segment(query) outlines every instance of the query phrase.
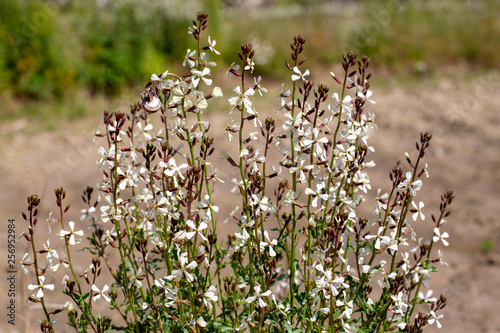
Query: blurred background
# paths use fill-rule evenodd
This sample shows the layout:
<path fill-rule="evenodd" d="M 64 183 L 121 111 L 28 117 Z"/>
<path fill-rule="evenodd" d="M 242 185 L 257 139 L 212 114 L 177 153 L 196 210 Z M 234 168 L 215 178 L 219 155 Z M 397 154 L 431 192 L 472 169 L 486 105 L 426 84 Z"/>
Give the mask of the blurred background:
<path fill-rule="evenodd" d="M 371 57 L 373 65 L 384 69 L 388 75 L 399 77 L 426 75 L 437 76 L 443 67 L 462 66 L 476 70 L 495 68 L 500 64 L 500 58 L 497 53 L 500 48 L 500 2 L 492 0 L 445 0 L 441 1 L 375 0 L 370 1 L 298 0 L 98 0 L 86 1 L 64 0 L 6 0 L 0 2 L 0 99 L 1 103 L 0 122 L 25 117 L 36 118 L 51 125 L 52 117 L 68 119 L 87 116 L 92 113 L 87 106 L 88 99 L 99 97 L 114 98 L 143 84 L 152 74 L 175 69 L 182 63 L 187 48 L 194 47 L 186 29 L 199 10 L 207 11 L 210 18 L 209 35 L 218 41 L 217 48 L 222 54 L 218 65 L 226 66 L 235 60 L 235 53 L 241 43 L 250 42 L 256 46 L 259 73 L 281 78 L 283 74 L 283 59 L 288 59 L 289 49 L 287 45 L 295 34 L 301 34 L 307 38 L 306 53 L 310 66 L 323 66 L 339 62 L 341 54 L 351 50 Z"/>
<path fill-rule="evenodd" d="M 256 76 L 261 75 L 270 93 L 263 105 L 269 105 L 279 93 L 283 81 L 289 82 L 290 73 L 283 64 L 289 57 L 289 44 L 298 33 L 306 38 L 305 56 L 314 81 L 327 83 L 335 90 L 328 73 L 338 69 L 342 54 L 351 51 L 369 56 L 372 61 L 374 100 L 379 130 L 373 134 L 374 159 L 379 167 L 371 179 L 374 190 L 388 185 L 387 174 L 397 160 L 404 161 L 403 152 L 412 150 L 420 132 L 429 131 L 435 133 L 428 159 L 431 177 L 422 195 L 428 219 L 438 210 L 439 195 L 450 188 L 457 194 L 449 221 L 450 245 L 444 254 L 451 267 L 440 272 L 433 285 L 436 294 L 443 292 L 449 299 L 448 311 L 441 321 L 445 332 L 500 332 L 500 319 L 496 314 L 500 292 L 497 286 L 500 276 L 500 204 L 500 151 L 500 71 L 500 0 L 490 0 L 221 0 L 1 0 L 0 5 L 0 162 L 0 217 L 18 220 L 17 234 L 25 229 L 20 213 L 25 210 L 27 196 L 37 192 L 44 200 L 43 215 L 54 208 L 53 188 L 64 186 L 76 221 L 79 217 L 81 191 L 88 185 L 94 186 L 100 178 L 95 162 L 98 147 L 92 143 L 92 133 L 100 124 L 103 110 L 126 111 L 136 101 L 152 73 L 184 72 L 182 65 L 187 49 L 195 47 L 194 40 L 186 31 L 199 10 L 209 13 L 209 25 L 205 35 L 217 40 L 216 48 L 222 55 L 213 59 L 219 64 L 214 72 L 227 96 L 235 82 L 223 78 L 226 70 L 236 59 L 240 44 L 250 42 L 256 50 Z M 22 308 L 24 300 L 19 298 L 18 325 L 14 328 L 1 319 L 0 332 L 30 332 L 37 326 Z M 210 115 L 219 122 L 225 110 L 210 110 Z M 0 306 L 9 302 L 4 292 L 0 292 Z M 25 289 L 22 280 L 18 280 L 18 290 Z M 1 227 L 0 234 L 3 243 L 6 231 Z M 435 324 L 428 332 L 437 331 Z"/>

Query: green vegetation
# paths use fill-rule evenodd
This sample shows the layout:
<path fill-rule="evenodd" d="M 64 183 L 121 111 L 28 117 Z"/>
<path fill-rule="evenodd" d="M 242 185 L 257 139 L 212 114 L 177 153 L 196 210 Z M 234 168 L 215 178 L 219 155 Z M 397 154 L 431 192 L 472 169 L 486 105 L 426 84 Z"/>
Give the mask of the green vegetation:
<path fill-rule="evenodd" d="M 172 59 L 182 59 L 186 51 L 186 27 L 190 21 L 185 13 L 194 9 L 207 11 L 211 18 L 211 37 L 225 42 L 216 44 L 221 54 L 230 54 L 242 44 L 241 36 L 245 35 L 259 52 L 257 71 L 282 79 L 280 68 L 283 64 L 280 60 L 290 52 L 283 44 L 293 36 L 300 34 L 307 37 L 308 45 L 305 54 L 311 64 L 330 65 L 348 50 L 370 55 L 374 63 L 386 65 L 395 75 L 409 75 L 435 72 L 444 64 L 468 63 L 473 68 L 489 69 L 500 65 L 497 51 L 500 47 L 500 23 L 495 16 L 500 10 L 500 2 L 493 0 L 474 1 L 444 0 L 439 2 L 390 0 L 343 2 L 312 1 L 307 6 L 300 0 L 276 1 L 274 6 L 263 10 L 258 8 L 242 9 L 223 5 L 223 1 L 194 0 L 181 2 L 171 1 L 65 1 L 60 6 L 51 1 L 8 0 L 0 2 L 0 100 L 9 99 L 50 102 L 70 100 L 83 89 L 91 95 L 117 96 L 125 91 L 136 88 L 154 72 L 159 74 L 166 68 L 177 68 L 182 64 Z M 0 121 L 11 118 L 13 110 L 0 109 Z M 226 67 L 233 59 L 221 58 Z"/>
<path fill-rule="evenodd" d="M 492 252 L 495 248 L 495 242 L 490 239 L 482 239 L 480 243 L 480 251 L 483 253 L 488 253 Z"/>
<path fill-rule="evenodd" d="M 371 54 L 374 61 L 402 68 L 410 66 L 417 70 L 415 65 L 422 61 L 432 68 L 459 62 L 466 62 L 475 68 L 492 68 L 500 65 L 500 59 L 497 54 L 500 44 L 500 23 L 497 18 L 500 8 L 500 2 L 491 0 L 475 1 L 460 1 L 447 0 L 443 1 L 418 1 L 408 2 L 399 8 L 397 15 L 393 15 L 387 28 L 382 30 L 376 43 L 372 45 L 368 44 L 361 48 L 361 52 Z M 370 2 L 366 1 L 367 12 L 376 13 L 371 16 L 377 16 L 380 4 L 392 1 L 380 1 Z"/>
<path fill-rule="evenodd" d="M 100 7 L 94 2 L 70 2 L 66 5 L 57 7 L 45 1 L 9 1 L 0 3 L 0 36 L 4 43 L 0 45 L 1 67 L 0 87 L 11 92 L 16 97 L 26 99 L 42 99 L 50 97 L 62 97 L 82 87 L 89 89 L 92 93 L 102 93 L 106 95 L 118 95 L 123 87 L 129 86 L 150 75 L 152 70 L 158 70 L 152 64 L 163 58 L 163 63 L 173 56 L 178 57 L 184 47 L 181 31 L 185 31 L 187 20 L 169 17 L 154 6 L 147 7 L 144 12 L 131 2 L 113 6 Z"/>

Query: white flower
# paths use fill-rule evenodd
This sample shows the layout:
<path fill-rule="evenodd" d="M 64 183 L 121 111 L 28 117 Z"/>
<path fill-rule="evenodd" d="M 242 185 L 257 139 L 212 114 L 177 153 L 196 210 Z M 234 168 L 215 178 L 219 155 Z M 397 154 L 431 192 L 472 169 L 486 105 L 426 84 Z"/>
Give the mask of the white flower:
<path fill-rule="evenodd" d="M 245 62 L 245 65 L 244 70 L 246 71 L 250 71 L 252 74 L 254 69 L 255 64 L 256 63 L 252 60 L 253 59 L 247 58 Z"/>
<path fill-rule="evenodd" d="M 253 119 L 254 125 L 256 127 L 257 127 L 257 123 L 261 129 L 262 127 L 262 123 L 259 117 L 259 113 L 256 109 L 251 107 L 252 108 L 246 108 L 245 111 L 249 116 L 249 120 Z"/>
<path fill-rule="evenodd" d="M 428 319 L 428 323 L 432 325 L 435 321 L 438 328 L 441 328 L 442 326 L 442 325 L 438 320 L 444 317 L 444 314 L 441 314 L 438 316 L 437 317 L 434 311 L 430 311 L 430 318 Z"/>
<path fill-rule="evenodd" d="M 420 214 L 420 216 L 421 220 L 425 220 L 425 217 L 421 211 L 421 210 L 424 206 L 424 204 L 421 200 L 419 203 L 417 208 L 417 205 L 415 204 L 416 203 L 412 201 L 412 204 L 415 210 L 416 210 L 414 214 L 413 213 L 412 217 L 415 222 Z"/>
<path fill-rule="evenodd" d="M 154 283 L 159 289 L 164 290 L 164 294 L 167 301 L 164 303 L 166 307 L 170 307 L 176 304 L 176 300 L 178 299 L 177 294 L 178 290 L 176 289 L 178 288 L 170 289 L 165 286 L 165 281 L 162 279 L 155 279 Z"/>
<path fill-rule="evenodd" d="M 44 249 L 43 251 L 48 254 L 47 255 L 46 260 L 48 261 L 52 261 L 52 257 L 56 258 L 57 260 L 59 257 L 59 256 L 56 250 L 50 247 L 50 239 L 47 239 L 47 244 L 43 244 Z"/>
<path fill-rule="evenodd" d="M 207 210 L 207 212 L 208 218 L 212 218 L 212 211 L 217 212 L 219 211 L 219 207 L 212 204 L 212 200 L 208 194 L 207 193 L 204 197 L 206 201 L 206 203 L 202 201 L 199 201 L 198 204 L 198 208 L 202 210 Z"/>
<path fill-rule="evenodd" d="M 313 128 L 311 137 L 304 137 L 302 141 L 302 143 L 304 148 L 308 148 L 312 145 L 314 145 L 315 149 L 315 150 L 318 154 L 322 154 L 322 149 L 320 144 L 319 143 L 327 144 L 329 140 L 325 137 L 321 137 L 320 139 L 320 132 L 318 128 Z"/>
<path fill-rule="evenodd" d="M 293 69 L 293 72 L 296 73 L 292 75 L 292 79 L 293 81 L 297 81 L 297 80 L 301 79 L 305 81 L 306 79 L 304 78 L 310 74 L 310 73 L 308 69 L 303 73 L 299 70 L 297 66 L 296 65 Z"/>
<path fill-rule="evenodd" d="M 329 307 L 325 307 L 321 308 L 321 302 L 318 296 L 315 301 L 313 305 L 312 304 L 312 309 L 313 315 L 310 320 L 312 321 L 310 322 L 316 322 L 318 312 L 320 312 L 324 314 L 325 315 L 329 314 L 330 310 L 330 308 Z"/>
<path fill-rule="evenodd" d="M 429 178 L 428 166 L 426 162 L 425 166 L 422 171 L 423 171 L 427 178 Z"/>
<path fill-rule="evenodd" d="M 340 154 L 339 153 L 342 162 L 345 163 L 348 161 L 354 161 L 355 147 L 354 145 L 348 146 L 346 149 L 343 144 L 339 144 L 338 146 L 337 144 L 337 148 Z"/>
<path fill-rule="evenodd" d="M 306 188 L 305 193 L 306 194 L 311 196 L 315 196 L 312 202 L 312 207 L 317 207 L 318 203 L 318 198 L 322 199 L 323 200 L 328 200 L 328 194 L 324 192 L 325 185 L 323 184 L 317 184 L 316 187 L 316 191 L 315 191 L 310 188 Z"/>
<path fill-rule="evenodd" d="M 361 190 L 365 193 L 367 193 L 368 192 L 366 191 L 371 189 L 371 186 L 369 182 L 369 179 L 366 173 L 364 172 L 360 172 L 358 171 L 355 175 L 353 181 L 358 187 Z"/>
<path fill-rule="evenodd" d="M 405 314 L 408 308 L 408 304 L 403 301 L 403 292 L 400 291 L 397 296 L 395 295 L 391 295 L 391 297 L 393 300 L 395 304 L 396 309 L 392 310 L 396 313 L 403 315 Z"/>
<path fill-rule="evenodd" d="M 431 278 L 428 276 L 429 272 L 429 270 L 421 268 L 423 267 L 421 266 L 416 266 L 412 272 L 413 276 L 413 280 L 416 284 L 417 283 L 421 280 L 427 280 Z"/>
<path fill-rule="evenodd" d="M 291 131 L 295 132 L 301 136 L 305 135 L 301 129 L 303 124 L 302 114 L 300 113 L 299 113 L 295 116 L 295 120 L 292 116 L 291 112 L 285 112 L 284 114 L 284 118 L 286 119 L 283 124 L 282 127 L 286 132 Z"/>
<path fill-rule="evenodd" d="M 439 248 L 438 253 L 438 263 L 439 261 L 441 265 L 445 267 L 448 267 L 448 263 L 443 260 L 443 254 L 441 250 Z"/>
<path fill-rule="evenodd" d="M 253 194 L 249 205 L 256 206 L 256 214 L 259 214 L 261 211 L 273 213 L 278 209 L 274 206 L 272 204 L 268 197 L 264 196 L 259 198 L 257 195 Z"/>
<path fill-rule="evenodd" d="M 439 242 L 437 241 L 441 240 L 445 246 L 448 246 L 449 244 L 445 239 L 449 237 L 449 233 L 445 232 L 441 234 L 439 228 L 435 227 L 434 230 L 433 242 Z"/>
<path fill-rule="evenodd" d="M 73 311 L 74 309 L 74 305 L 69 301 L 68 301 L 64 304 L 63 309 L 69 311 Z"/>
<path fill-rule="evenodd" d="M 94 218 L 94 216 L 92 215 L 96 210 L 94 206 L 92 206 L 88 209 L 83 209 L 81 210 L 81 214 L 82 214 L 80 218 L 81 221 L 86 220 L 89 222 L 93 222 Z M 49 232 L 50 232 L 50 224 L 49 223 Z M 47 222 L 50 223 L 49 220 L 47 220 Z"/>
<path fill-rule="evenodd" d="M 228 76 L 228 77 L 232 74 L 238 73 L 237 72 L 240 68 L 241 67 L 237 64 L 233 62 L 230 66 L 227 72 L 226 71 L 226 76 Z"/>
<path fill-rule="evenodd" d="M 136 274 L 131 276 L 130 279 L 130 281 L 128 287 L 129 289 L 135 282 L 135 284 L 137 288 L 141 288 L 142 286 L 142 282 L 140 281 L 144 279 L 144 277 L 139 275 L 142 273 L 142 268 L 139 268 L 139 269 Z"/>
<path fill-rule="evenodd" d="M 23 270 L 25 274 L 29 274 L 29 272 L 26 266 L 30 266 L 32 265 L 31 258 L 30 258 L 28 253 L 25 253 L 25 254 L 22 260 L 19 262 L 20 266 Z"/>
<path fill-rule="evenodd" d="M 264 156 L 262 156 L 258 157 L 260 151 L 256 149 L 255 153 L 252 158 L 250 158 L 246 161 L 246 165 L 248 165 L 252 164 L 251 169 L 252 167 L 252 173 L 255 173 L 259 171 L 259 169 L 258 164 L 266 161 L 266 157 Z"/>
<path fill-rule="evenodd" d="M 185 178 L 181 172 L 181 169 L 187 168 L 189 164 L 185 163 L 184 163 L 179 166 L 176 165 L 176 162 L 174 158 L 170 158 L 167 162 L 167 163 L 163 162 L 159 162 L 159 166 L 163 168 L 165 168 L 164 173 L 167 177 L 172 177 L 176 173 L 178 173 L 179 177 L 183 180 Z"/>
<path fill-rule="evenodd" d="M 210 75 L 210 70 L 207 66 L 201 71 L 192 68 L 191 72 L 193 75 L 192 81 L 193 87 L 198 87 L 200 79 L 202 79 L 205 84 L 209 86 L 212 84 L 212 79 L 209 79 L 206 77 Z"/>
<path fill-rule="evenodd" d="M 218 301 L 217 290 L 216 286 L 213 285 L 212 284 L 204 294 L 203 297 L 203 301 L 206 306 L 211 310 L 212 310 L 212 302 L 216 302 Z"/>
<path fill-rule="evenodd" d="M 186 223 L 190 228 L 194 230 L 195 231 L 187 232 L 185 235 L 187 239 L 191 239 L 196 233 L 205 241 L 209 241 L 208 240 L 203 234 L 202 230 L 206 229 L 208 227 L 207 223 L 203 222 L 200 223 L 198 227 L 195 224 L 192 220 L 188 220 Z"/>
<path fill-rule="evenodd" d="M 388 245 L 386 244 L 390 243 L 391 239 L 389 236 L 383 236 L 382 234 L 384 230 L 384 227 L 379 227 L 377 235 L 368 235 L 364 238 L 367 239 L 369 239 L 376 238 L 375 247 L 375 249 L 379 250 L 381 247 L 381 245 Z"/>
<path fill-rule="evenodd" d="M 160 82 L 163 81 L 168 74 L 168 70 L 166 71 L 160 75 L 160 76 L 159 78 L 156 74 L 152 74 L 151 79 L 151 81 L 156 81 Z"/>
<path fill-rule="evenodd" d="M 48 224 L 48 228 L 50 234 L 51 232 L 51 225 L 53 225 L 57 220 L 52 217 L 53 212 L 51 211 L 49 214 L 48 220 L 47 218 L 46 221 Z"/>
<path fill-rule="evenodd" d="M 101 240 L 102 241 L 107 245 L 111 244 L 114 245 L 116 240 L 117 240 L 117 234 L 115 229 L 113 226 L 112 230 L 106 230 L 106 232 L 102 235 Z"/>
<path fill-rule="evenodd" d="M 137 174 L 135 170 L 135 168 L 128 164 L 127 171 L 125 174 L 118 166 L 117 171 L 117 172 L 119 176 L 123 177 L 123 179 L 119 182 L 118 186 L 122 191 L 126 189 L 128 187 L 135 187 L 139 185 L 139 182 Z"/>
<path fill-rule="evenodd" d="M 111 298 L 110 297 L 104 294 L 107 290 L 108 292 L 109 286 L 106 284 L 101 291 L 94 283 L 92 286 L 92 290 L 98 294 L 93 295 L 93 299 L 96 303 L 101 297 L 102 296 L 109 304 L 111 300 Z"/>
<path fill-rule="evenodd" d="M 343 295 L 344 301 L 336 300 L 336 305 L 337 307 L 341 307 L 344 306 L 345 308 L 343 312 L 343 315 L 348 319 L 350 318 L 353 311 L 353 300 L 349 301 L 347 301 L 346 293 L 347 292 L 343 291 Z"/>
<path fill-rule="evenodd" d="M 376 197 L 372 203 L 373 205 L 373 202 L 377 202 L 377 208 L 376 210 L 377 212 L 381 210 L 382 209 L 387 209 L 387 205 L 388 193 L 384 193 L 383 195 L 380 195 L 382 189 L 378 188 Z"/>
<path fill-rule="evenodd" d="M 103 147 L 98 148 L 98 152 L 101 157 L 98 161 L 97 159 L 97 163 L 99 166 L 99 168 L 102 168 L 104 164 L 107 164 L 110 168 L 114 167 L 114 163 L 115 147 L 113 144 L 108 151 Z"/>
<path fill-rule="evenodd" d="M 208 326 L 207 325 L 206 321 L 202 318 L 204 317 L 200 317 L 197 319 L 195 321 L 191 315 L 190 325 L 197 325 L 203 328 L 204 327 Z"/>
<path fill-rule="evenodd" d="M 257 90 L 261 97 L 262 96 L 264 95 L 261 93 L 266 93 L 269 91 L 266 88 L 261 86 L 260 83 L 262 79 L 260 75 L 258 78 L 255 78 L 254 76 L 254 90 Z"/>
<path fill-rule="evenodd" d="M 266 292 L 262 293 L 260 293 L 261 289 L 261 286 L 257 284 L 257 285 L 254 286 L 254 290 L 255 296 L 248 297 L 246 300 L 247 303 L 250 303 L 255 301 L 256 299 L 258 304 L 258 306 L 262 308 L 266 306 L 267 304 L 263 299 L 263 297 L 266 297 L 271 295 L 271 290 L 267 290 Z"/>
<path fill-rule="evenodd" d="M 406 273 L 408 272 L 410 267 L 409 254 L 408 252 L 403 252 L 405 253 L 402 253 L 403 260 L 402 261 L 403 263 L 401 267 L 404 273 Z"/>
<path fill-rule="evenodd" d="M 349 114 L 352 110 L 349 104 L 351 103 L 352 99 L 350 95 L 346 95 L 342 101 L 340 99 L 338 93 L 333 93 L 332 97 L 335 101 L 338 104 L 332 105 L 334 104 L 329 105 L 329 110 L 333 112 L 335 112 L 337 108 L 342 107 L 344 111 L 348 112 Z"/>
<path fill-rule="evenodd" d="M 215 51 L 216 41 L 217 40 L 211 40 L 211 38 L 212 37 L 208 36 L 208 41 L 209 45 L 208 47 L 210 50 L 211 51 L 217 54 L 218 55 L 220 55 L 220 51 L 219 53 L 216 49 Z"/>
<path fill-rule="evenodd" d="M 136 126 L 138 130 L 135 134 L 135 135 L 133 136 L 138 137 L 142 134 L 146 139 L 146 140 L 150 141 L 152 140 L 152 136 L 148 133 L 146 132 L 153 130 L 153 125 L 151 124 L 147 124 L 147 125 L 143 127 L 143 125 L 141 122 L 137 122 Z"/>
<path fill-rule="evenodd" d="M 243 107 L 247 109 L 251 109 L 252 103 L 249 99 L 249 95 L 250 96 L 254 95 L 255 91 L 253 88 L 248 88 L 243 94 L 241 91 L 241 86 L 237 86 L 233 88 L 233 91 L 237 93 L 237 96 L 233 97 L 229 95 L 228 100 L 229 104 L 235 106 L 232 110 L 228 112 L 228 116 L 229 116 L 233 113 L 235 109 L 239 107 L 241 108 Z"/>
<path fill-rule="evenodd" d="M 57 258 L 56 262 L 51 265 L 50 269 L 54 272 L 56 272 L 60 266 L 61 265 L 65 268 L 69 267 L 69 263 L 64 260 L 65 255 L 63 252 L 61 258 Z"/>
<path fill-rule="evenodd" d="M 196 322 L 200 327 L 206 327 L 207 325 L 206 321 L 202 318 L 204 317 L 199 317 Z"/>
<path fill-rule="evenodd" d="M 325 271 L 321 263 L 315 266 L 315 268 L 317 271 L 321 272 L 323 276 L 319 276 L 315 277 L 315 280 L 317 285 L 317 289 L 323 290 L 326 299 L 330 299 L 330 295 L 337 296 L 339 293 L 338 288 L 343 287 L 348 289 L 349 285 L 343 281 L 345 281 L 344 277 L 335 275 L 332 270 L 329 269 Z"/>
<path fill-rule="evenodd" d="M 217 66 L 216 62 L 212 61 L 207 61 L 207 57 L 205 52 L 201 52 L 200 57 L 201 61 L 200 62 L 201 64 L 205 64 L 207 66 Z"/>
<path fill-rule="evenodd" d="M 304 184 L 307 182 L 308 178 L 306 177 L 306 173 L 307 173 L 314 168 L 314 165 L 308 165 L 304 166 L 306 156 L 304 153 L 301 158 L 300 156 L 298 161 L 297 166 L 288 168 L 290 173 L 295 173 L 299 170 L 299 182 L 303 183 Z"/>
<path fill-rule="evenodd" d="M 271 257 L 275 257 L 276 256 L 276 252 L 274 250 L 273 246 L 279 245 L 276 239 L 273 239 L 271 242 L 267 230 L 265 230 L 264 233 L 265 239 L 266 237 L 267 242 L 265 242 L 261 241 L 260 244 L 261 251 L 263 251 L 267 246 L 269 249 L 269 254 Z"/>
<path fill-rule="evenodd" d="M 233 133 L 238 133 L 239 129 L 240 131 L 240 126 L 238 123 L 234 123 L 235 120 L 233 118 L 230 123 L 224 128 L 224 132 L 227 136 L 227 139 L 230 143 L 233 139 Z"/>
<path fill-rule="evenodd" d="M 289 310 L 290 310 L 290 306 L 288 303 L 286 307 L 282 303 L 277 301 L 275 295 L 273 294 L 271 295 L 273 303 L 275 304 L 277 309 L 279 310 L 282 315 L 286 317 Z"/>
<path fill-rule="evenodd" d="M 84 234 L 83 230 L 78 231 L 74 231 L 75 222 L 71 221 L 67 224 L 69 224 L 71 230 L 70 231 L 64 230 L 62 230 L 57 234 L 59 238 L 64 238 L 67 236 L 69 236 L 69 243 L 70 245 L 74 245 L 81 240 L 77 239 L 75 239 L 75 235 L 82 236 L 84 236 Z"/>
<path fill-rule="evenodd" d="M 421 186 L 422 186 L 422 182 L 421 180 L 417 180 L 412 182 L 412 173 L 407 171 L 406 175 L 406 179 L 399 184 L 398 187 L 398 191 L 403 192 L 407 189 L 409 191 L 411 196 L 415 196 L 417 191 L 420 190 Z"/>
<path fill-rule="evenodd" d="M 196 50 L 192 51 L 189 49 L 188 49 L 184 60 L 182 65 L 185 67 L 187 62 L 190 68 L 193 68 L 195 66 L 195 62 L 193 59 L 196 53 Z"/>
<path fill-rule="evenodd" d="M 429 303 L 435 302 L 438 299 L 434 297 L 431 297 L 433 293 L 433 291 L 432 290 L 428 290 L 424 297 L 423 291 L 422 293 L 421 290 L 418 294 L 419 298 L 421 298 L 424 302 Z"/>
<path fill-rule="evenodd" d="M 370 99 L 369 99 L 373 93 L 371 92 L 373 91 L 369 90 L 365 93 L 367 94 L 363 94 L 362 92 L 358 92 L 357 95 L 360 98 L 366 102 L 367 101 L 373 104 L 376 102 Z"/>
<path fill-rule="evenodd" d="M 286 107 L 286 99 L 290 97 L 291 95 L 290 90 L 284 91 L 284 84 L 282 84 L 281 91 L 280 95 L 275 99 L 280 99 L 280 108 L 276 109 L 275 112 L 275 113 L 279 113 L 282 109 Z"/>
<path fill-rule="evenodd" d="M 192 274 L 187 270 L 189 270 L 194 269 L 197 265 L 196 261 L 192 261 L 188 264 L 187 265 L 188 260 L 188 256 L 187 252 L 183 253 L 179 256 L 179 264 L 180 268 L 176 270 L 173 271 L 171 275 L 167 276 L 166 275 L 166 279 L 171 280 L 178 280 L 184 275 L 187 281 L 190 282 L 194 281 L 197 278 Z"/>
<path fill-rule="evenodd" d="M 222 89 L 221 91 L 220 87 L 214 87 L 213 91 L 212 92 L 212 97 L 221 97 L 223 96 Z"/>
<path fill-rule="evenodd" d="M 45 277 L 46 276 L 39 276 L 39 285 L 34 285 L 32 284 L 28 285 L 28 289 L 31 290 L 37 290 L 35 296 L 39 298 L 44 297 L 44 294 L 43 289 L 46 288 L 44 289 L 54 290 L 54 286 L 55 285 L 51 284 L 44 285 Z"/>

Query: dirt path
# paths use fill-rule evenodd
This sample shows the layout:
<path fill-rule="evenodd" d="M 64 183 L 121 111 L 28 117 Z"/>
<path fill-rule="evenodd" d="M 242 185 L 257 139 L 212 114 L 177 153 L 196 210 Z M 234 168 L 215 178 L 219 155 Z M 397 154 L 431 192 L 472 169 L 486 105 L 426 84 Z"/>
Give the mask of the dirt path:
<path fill-rule="evenodd" d="M 445 259 L 451 267 L 442 270 L 430 283 L 436 294 L 443 293 L 448 297 L 447 312 L 442 320 L 443 332 L 500 332 L 500 318 L 497 314 L 500 272 L 500 205 L 497 201 L 500 197 L 500 96 L 500 76 L 497 72 L 478 75 L 461 75 L 455 78 L 423 79 L 421 85 L 411 84 L 404 87 L 394 87 L 390 80 L 386 88 L 373 87 L 376 104 L 373 109 L 377 116 L 378 131 L 371 136 L 371 143 L 377 151 L 372 156 L 377 165 L 371 179 L 373 188 L 388 186 L 388 173 L 397 160 L 404 161 L 403 152 L 414 150 L 414 143 L 421 131 L 429 131 L 434 134 L 427 160 L 431 177 L 425 184 L 421 195 L 426 204 L 424 212 L 428 217 L 425 223 L 430 223 L 430 214 L 437 213 L 440 193 L 451 188 L 457 195 L 446 228 L 450 235 L 450 246 L 445 249 Z M 94 118 L 67 124 L 57 131 L 39 134 L 30 132 L 29 124 L 22 119 L 12 124 L 0 125 L 1 178 L 0 207 L 2 222 L 12 217 L 22 224 L 20 212 L 26 209 L 26 197 L 34 192 L 45 198 L 42 215 L 46 216 L 50 208 L 54 208 L 53 189 L 62 186 L 68 191 L 67 201 L 74 205 L 73 212 L 78 219 L 81 192 L 86 185 L 95 185 L 101 176 L 95 163 L 98 147 L 93 145 L 90 134 L 100 124 L 100 110 Z M 0 291 L 1 305 L 6 304 L 6 293 Z M 0 330 L 9 328 L 2 319 Z M 268 87 L 269 91 L 279 92 L 279 87 Z M 2 243 L 6 235 L 2 227 Z M 428 332 L 438 331 L 434 325 Z M 429 224 L 418 227 L 430 229 Z"/>

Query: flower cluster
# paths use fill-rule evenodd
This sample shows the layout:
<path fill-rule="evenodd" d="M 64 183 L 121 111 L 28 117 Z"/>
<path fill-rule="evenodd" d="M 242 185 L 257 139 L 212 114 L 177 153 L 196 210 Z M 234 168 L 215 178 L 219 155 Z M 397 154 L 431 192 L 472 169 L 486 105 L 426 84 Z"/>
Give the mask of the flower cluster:
<path fill-rule="evenodd" d="M 42 249 L 36 249 L 35 230 L 37 226 L 39 197 L 28 197 L 29 230 L 22 236 L 32 244 L 32 253 L 25 256 L 20 264 L 25 271 L 34 270 L 37 283 L 29 285 L 29 302 L 41 302 L 45 316 L 41 331 L 52 331 L 56 313 L 66 311 L 69 325 L 83 331 L 104 332 L 111 329 L 166 332 L 237 331 L 266 332 L 305 331 L 311 332 L 390 331 L 419 332 L 442 317 L 436 315 L 445 305 L 446 297 L 433 298 L 427 283 L 438 262 L 444 265 L 441 252 L 435 258 L 431 250 L 441 242 L 446 247 L 448 234 L 441 230 L 454 194 L 444 193 L 437 217 L 433 215 L 428 238 L 418 238 L 411 224 L 424 221 L 424 202 L 415 200 L 422 186 L 422 175 L 429 176 L 422 162 L 432 136 L 425 132 L 417 143 L 415 160 L 407 153 L 408 172 L 398 165 L 390 173 L 392 186 L 386 193 L 379 189 L 375 198 L 373 216 L 359 217 L 359 209 L 371 187 L 368 172 L 375 164 L 367 158 L 374 149 L 369 144 L 369 134 L 375 127 L 375 116 L 368 108 L 373 104 L 369 68 L 371 59 L 348 53 L 342 58 L 342 75 L 331 73 L 332 83 L 340 89 L 333 94 L 325 84 L 314 85 L 301 57 L 306 40 L 298 35 L 291 44 L 291 61 L 285 64 L 291 75 L 290 86 L 282 85 L 274 115 L 265 115 L 255 107 L 254 99 L 269 94 L 260 77 L 252 76 L 256 66 L 252 44 L 243 44 L 238 54 L 239 61 L 232 64 L 226 74 L 239 81 L 227 99 L 227 125 L 211 124 L 205 113 L 211 100 L 222 96 L 222 89 L 212 86 L 210 57 L 218 54 L 215 41 L 209 37 L 205 47 L 201 38 L 207 26 L 207 14 L 199 13 L 189 30 L 197 42 L 197 49 L 187 51 L 184 63 L 188 71 L 181 76 L 167 71 L 159 75 L 153 74 L 138 103 L 132 105 L 129 114 L 104 112 L 104 129 L 94 133 L 100 143 L 98 165 L 104 176 L 95 188 L 88 187 L 83 194 L 85 205 L 80 222 L 64 221 L 69 205 L 64 206 L 65 190 L 56 189 L 59 220 L 49 217 L 47 225 L 61 224 L 57 236 L 63 240 L 64 251 L 59 253 L 47 242 Z M 45 282 L 48 270 L 64 272 L 62 292 L 70 298 L 65 308 L 48 312 L 44 301 L 56 286 Z M 83 241 L 85 227 L 90 227 L 84 247 L 95 257 L 86 271 L 76 272 L 73 266 L 76 246 Z M 227 200 L 218 168 L 224 168 L 232 178 L 239 205 Z M 223 239 L 218 233 L 218 225 L 226 208 L 231 211 L 230 220 L 237 230 Z M 96 312 L 92 303 L 104 302 L 119 314 L 118 319 Z M 225 151 L 211 135 L 225 135 L 231 144 Z"/>

